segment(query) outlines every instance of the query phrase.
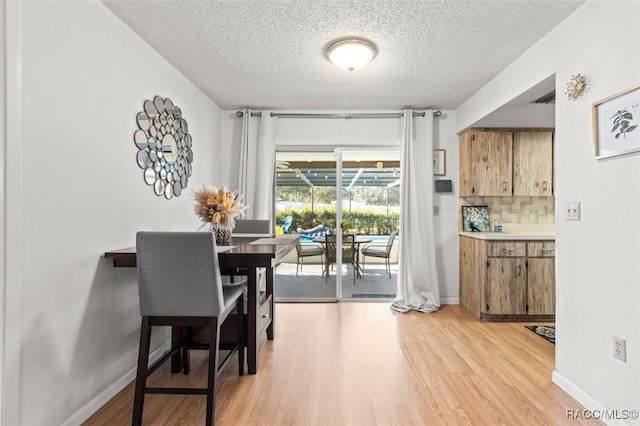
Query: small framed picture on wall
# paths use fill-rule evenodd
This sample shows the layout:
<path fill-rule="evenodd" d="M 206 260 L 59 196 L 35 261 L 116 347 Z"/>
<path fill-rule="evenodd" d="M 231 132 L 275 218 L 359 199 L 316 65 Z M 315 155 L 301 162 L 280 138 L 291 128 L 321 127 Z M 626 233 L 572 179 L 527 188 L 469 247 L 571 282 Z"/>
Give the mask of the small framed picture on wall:
<path fill-rule="evenodd" d="M 593 118 L 593 129 L 596 160 L 640 151 L 640 86 L 636 86 L 610 96 L 593 104 L 592 110 Z"/>
<path fill-rule="evenodd" d="M 443 149 L 434 149 L 433 152 L 433 176 L 446 176 L 446 151 Z"/>

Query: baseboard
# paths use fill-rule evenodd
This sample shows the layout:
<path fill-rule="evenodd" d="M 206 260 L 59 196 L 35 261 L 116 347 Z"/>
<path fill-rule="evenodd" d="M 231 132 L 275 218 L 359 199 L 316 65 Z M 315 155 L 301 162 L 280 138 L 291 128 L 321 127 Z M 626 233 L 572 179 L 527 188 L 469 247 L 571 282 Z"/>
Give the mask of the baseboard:
<path fill-rule="evenodd" d="M 81 424 L 89 418 L 130 383 L 136 376 L 136 365 L 121 377 L 97 395 L 90 401 L 64 422 L 60 426 L 72 426 Z M 171 348 L 169 339 L 164 344 L 150 354 L 150 365 L 156 361 Z"/>
<path fill-rule="evenodd" d="M 607 414 L 610 417 L 615 414 L 615 410 L 608 410 L 597 401 L 577 386 L 555 370 L 552 373 L 552 382 L 555 384 L 585 408 L 584 412 L 579 413 L 584 417 L 591 416 L 599 418 L 599 420 L 610 426 L 622 426 L 629 424 L 620 419 L 607 419 Z M 569 410 L 578 410 L 580 407 L 565 407 Z"/>
<path fill-rule="evenodd" d="M 456 305 L 460 304 L 459 299 L 459 297 L 441 297 L 440 300 L 441 305 Z"/>

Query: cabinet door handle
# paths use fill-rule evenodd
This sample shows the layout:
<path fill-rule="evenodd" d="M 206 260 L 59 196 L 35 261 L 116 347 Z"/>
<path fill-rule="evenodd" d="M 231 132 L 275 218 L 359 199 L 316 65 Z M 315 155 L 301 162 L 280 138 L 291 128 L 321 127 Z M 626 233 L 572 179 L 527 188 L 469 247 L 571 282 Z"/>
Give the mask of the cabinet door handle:
<path fill-rule="evenodd" d="M 503 182 L 503 192 L 507 192 L 508 188 L 508 181 L 506 180 L 504 181 Z"/>
<path fill-rule="evenodd" d="M 521 265 L 518 265 L 517 268 L 517 276 L 520 277 L 521 275 Z"/>
<path fill-rule="evenodd" d="M 545 193 L 548 189 L 548 183 L 549 182 L 545 181 L 543 183 L 543 190 Z"/>

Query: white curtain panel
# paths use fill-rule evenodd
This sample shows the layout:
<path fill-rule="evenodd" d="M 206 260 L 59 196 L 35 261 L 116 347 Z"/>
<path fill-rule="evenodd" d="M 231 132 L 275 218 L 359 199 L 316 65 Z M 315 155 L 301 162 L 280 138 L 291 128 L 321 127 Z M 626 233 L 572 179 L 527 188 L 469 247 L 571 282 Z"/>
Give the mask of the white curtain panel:
<path fill-rule="evenodd" d="M 245 212 L 245 218 L 250 219 L 272 220 L 273 191 L 275 167 L 274 118 L 267 112 L 263 112 L 261 117 L 252 117 L 250 109 L 244 109 L 241 138 L 239 177 L 239 186 L 238 190 L 243 196 L 244 204 L 249 206 Z"/>
<path fill-rule="evenodd" d="M 404 112 L 401 152 L 401 179 L 399 259 L 399 267 L 396 298 L 391 304 L 391 308 L 400 312 L 414 310 L 422 312 L 434 312 L 440 308 L 440 298 L 435 247 L 433 216 L 433 114 L 431 110 L 426 111 L 425 117 L 413 117 L 413 110 L 407 108 Z"/>

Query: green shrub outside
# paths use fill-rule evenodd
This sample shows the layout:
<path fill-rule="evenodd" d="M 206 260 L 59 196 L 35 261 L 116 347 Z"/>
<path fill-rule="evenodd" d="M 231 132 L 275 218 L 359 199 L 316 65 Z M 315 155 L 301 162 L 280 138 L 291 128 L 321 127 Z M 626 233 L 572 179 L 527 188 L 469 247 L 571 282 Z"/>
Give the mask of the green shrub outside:
<path fill-rule="evenodd" d="M 351 213 L 347 210 L 343 210 L 343 232 L 365 235 L 388 235 L 394 230 L 399 228 L 399 222 L 400 218 L 398 213 L 392 212 L 388 214 L 374 211 L 369 209 L 352 209 Z M 310 207 L 305 206 L 301 209 L 287 209 L 278 212 L 276 216 L 276 225 L 282 225 L 286 216 L 292 216 L 293 220 L 290 229 L 293 233 L 297 228 L 308 229 L 321 224 L 330 228 L 333 234 L 336 230 L 336 211 L 335 207 L 312 211 Z"/>

